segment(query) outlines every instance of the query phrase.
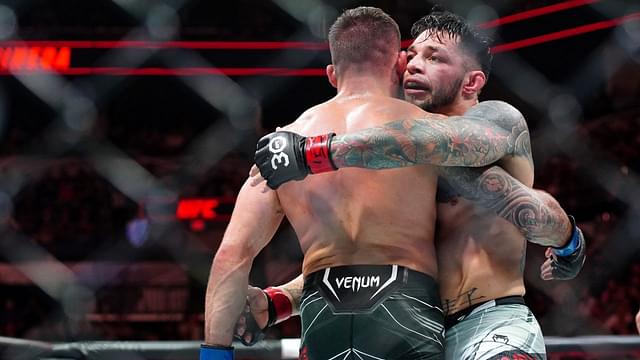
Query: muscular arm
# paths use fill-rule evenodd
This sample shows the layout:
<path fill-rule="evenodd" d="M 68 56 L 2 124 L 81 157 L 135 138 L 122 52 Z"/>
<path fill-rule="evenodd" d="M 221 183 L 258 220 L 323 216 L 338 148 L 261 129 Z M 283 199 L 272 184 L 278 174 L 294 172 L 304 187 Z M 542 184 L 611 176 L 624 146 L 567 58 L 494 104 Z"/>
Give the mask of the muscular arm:
<path fill-rule="evenodd" d="M 473 167 L 486 166 L 516 152 L 518 146 L 529 146 L 523 143 L 523 134 L 528 141 L 528 131 L 522 114 L 510 105 L 500 101 L 485 101 L 476 105 L 462 116 L 453 116 L 443 120 L 440 116 L 431 114 L 426 119 L 393 121 L 382 127 L 367 129 L 355 133 L 335 136 L 331 144 L 331 158 L 336 167 L 358 167 L 376 169 L 393 168 L 424 164 Z"/>
<path fill-rule="evenodd" d="M 485 170 L 473 168 L 462 168 L 456 167 L 442 168 L 440 173 L 455 190 L 463 197 L 481 206 L 495 211 L 497 215 L 514 224 L 524 235 L 528 241 L 546 246 L 562 247 L 571 236 L 571 224 L 567 215 L 554 198 L 545 192 L 532 189 L 522 183 L 498 166 L 494 166 Z"/>
<path fill-rule="evenodd" d="M 235 324 L 245 304 L 249 273 L 254 258 L 270 240 L 279 226 L 283 216 L 276 193 L 272 191 L 262 193 L 259 188 L 250 186 L 247 181 L 239 193 L 231 219 L 225 233 L 221 244 L 214 258 L 207 287 L 205 305 L 205 344 L 227 346 L 231 344 Z"/>
<path fill-rule="evenodd" d="M 332 160 L 337 167 L 395 168 L 425 163 L 444 166 L 440 172 L 461 196 L 495 212 L 518 227 L 529 241 L 547 246 L 562 246 L 571 236 L 571 225 L 567 216 L 555 199 L 545 193 L 530 189 L 501 168 L 494 166 L 486 170 L 469 168 L 489 165 L 507 156 L 522 158 L 521 163 L 533 167 L 528 130 L 522 114 L 509 104 L 499 101 L 484 101 L 473 107 L 462 116 L 440 119 L 437 115 L 423 120 L 406 120 L 391 122 L 383 127 L 364 130 L 359 132 L 335 137 L 331 145 Z"/>

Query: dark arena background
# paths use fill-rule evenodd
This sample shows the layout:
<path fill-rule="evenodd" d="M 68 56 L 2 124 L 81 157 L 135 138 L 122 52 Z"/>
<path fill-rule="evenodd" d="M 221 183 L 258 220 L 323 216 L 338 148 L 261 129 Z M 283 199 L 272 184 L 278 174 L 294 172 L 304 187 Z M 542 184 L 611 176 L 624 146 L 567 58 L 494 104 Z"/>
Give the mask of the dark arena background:
<path fill-rule="evenodd" d="M 379 6 L 399 22 L 405 46 L 410 42 L 410 25 L 435 5 L 428 1 L 241 0 L 227 1 L 154 0 L 0 0 L 0 356 L 4 359 L 196 359 L 203 336 L 204 297 L 211 262 L 232 211 L 236 195 L 249 171 L 257 138 L 293 120 L 306 109 L 335 95 L 326 78 L 324 68 L 330 61 L 326 37 L 328 27 L 343 9 L 363 5 Z M 640 305 L 640 2 L 636 0 L 463 0 L 440 2 L 441 6 L 463 16 L 495 37 L 493 72 L 481 99 L 503 99 L 520 109 L 529 123 L 536 166 L 535 187 L 550 192 L 577 221 L 588 242 L 587 262 L 581 274 L 573 281 L 545 282 L 538 275 L 545 248 L 529 245 L 526 270 L 527 301 L 543 327 L 550 359 L 640 359 L 640 343 L 634 319 Z M 262 287 L 286 282 L 300 272 L 302 255 L 293 230 L 285 223 L 254 263 L 250 283 Z M 236 346 L 237 359 L 296 359 L 300 320 L 296 317 L 268 330 L 267 340 L 252 348 Z"/>

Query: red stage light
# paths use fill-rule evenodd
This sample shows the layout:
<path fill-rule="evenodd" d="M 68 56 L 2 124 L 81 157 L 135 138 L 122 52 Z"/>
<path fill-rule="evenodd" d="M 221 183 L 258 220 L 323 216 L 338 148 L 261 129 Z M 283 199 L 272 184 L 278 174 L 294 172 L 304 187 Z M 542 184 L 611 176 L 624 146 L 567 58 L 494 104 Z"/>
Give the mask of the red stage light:
<path fill-rule="evenodd" d="M 71 47 L 37 46 L 8 46 L 6 47 L 0 47 L 0 72 L 45 71 L 53 70 L 59 72 L 64 72 L 70 68 L 71 60 Z"/>
<path fill-rule="evenodd" d="M 206 199 L 183 199 L 179 201 L 175 216 L 180 220 L 191 220 L 200 218 L 202 219 L 211 220 L 216 219 L 218 215 L 215 210 L 220 203 L 219 200 L 210 198 Z"/>
<path fill-rule="evenodd" d="M 233 67 L 176 67 L 172 68 L 148 67 L 137 68 L 124 66 L 100 67 L 78 65 L 71 67 L 71 51 L 82 49 L 106 49 L 121 48 L 144 49 L 166 49 L 179 48 L 197 50 L 275 50 L 284 49 L 318 51 L 326 51 L 328 47 L 326 42 L 278 42 L 272 41 L 260 42 L 248 41 L 234 42 L 206 41 L 200 42 L 186 41 L 153 42 L 143 41 L 0 41 L 0 75 L 37 73 L 43 71 L 53 71 L 62 75 L 80 76 L 85 75 L 129 76 L 195 76 L 212 75 L 241 76 L 325 76 L 325 68 L 304 68 L 252 67 L 243 68 Z M 497 45 L 492 48 L 492 53 L 499 53 L 575 36 L 617 26 L 627 22 L 640 20 L 640 13 L 636 12 L 619 17 L 520 40 L 509 43 Z M 601 0 L 570 0 L 559 3 L 506 16 L 478 25 L 482 28 L 489 28 L 595 3 Z M 406 48 L 413 40 L 404 40 L 401 44 Z"/>

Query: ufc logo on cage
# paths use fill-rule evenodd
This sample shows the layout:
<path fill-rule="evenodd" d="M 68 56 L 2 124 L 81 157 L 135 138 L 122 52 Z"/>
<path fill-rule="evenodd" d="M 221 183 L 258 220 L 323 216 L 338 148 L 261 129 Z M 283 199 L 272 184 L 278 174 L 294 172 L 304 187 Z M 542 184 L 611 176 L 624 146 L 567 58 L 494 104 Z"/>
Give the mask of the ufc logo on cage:
<path fill-rule="evenodd" d="M 288 155 L 281 152 L 286 148 L 287 144 L 287 139 L 281 136 L 276 136 L 270 140 L 268 145 L 269 151 L 274 155 L 271 159 L 271 164 L 273 169 L 275 170 L 279 169 L 277 165 L 282 165 L 287 168 L 289 164 L 289 159 Z"/>

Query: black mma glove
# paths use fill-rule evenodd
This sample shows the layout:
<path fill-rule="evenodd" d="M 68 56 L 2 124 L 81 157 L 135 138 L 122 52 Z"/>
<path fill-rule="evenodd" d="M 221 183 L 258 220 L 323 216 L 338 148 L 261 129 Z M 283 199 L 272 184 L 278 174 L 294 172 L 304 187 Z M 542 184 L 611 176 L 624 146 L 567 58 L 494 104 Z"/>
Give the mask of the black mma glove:
<path fill-rule="evenodd" d="M 302 180 L 309 174 L 314 174 L 337 170 L 330 158 L 330 143 L 335 134 L 331 133 L 312 137 L 305 137 L 288 131 L 279 131 L 264 136 L 259 140 L 255 154 L 255 162 L 267 184 L 272 189 L 277 189 L 281 184 L 293 180 Z"/>
<path fill-rule="evenodd" d="M 575 223 L 575 219 L 570 215 L 569 218 L 573 227 L 572 235 L 567 245 L 561 248 L 553 248 L 552 252 L 554 255 L 552 262 L 552 274 L 555 280 L 569 280 L 575 278 L 582 268 L 586 258 L 586 243 L 582 233 Z"/>
<path fill-rule="evenodd" d="M 240 340 L 245 346 L 251 346 L 264 338 L 266 329 L 289 318 L 292 314 L 293 306 L 290 299 L 281 289 L 269 287 L 262 291 L 266 298 L 267 302 L 268 318 L 267 323 L 263 329 L 259 327 L 252 312 L 250 304 L 248 300 L 246 305 L 245 310 L 241 316 L 245 318 L 245 330 L 243 334 L 234 333 L 234 337 Z"/>

